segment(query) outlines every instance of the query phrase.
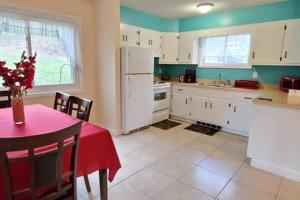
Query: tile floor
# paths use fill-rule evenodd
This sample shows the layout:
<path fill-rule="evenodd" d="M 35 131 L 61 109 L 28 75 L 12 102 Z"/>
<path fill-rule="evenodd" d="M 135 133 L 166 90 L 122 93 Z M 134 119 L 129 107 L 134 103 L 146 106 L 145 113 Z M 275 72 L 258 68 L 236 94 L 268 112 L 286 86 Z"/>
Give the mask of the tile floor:
<path fill-rule="evenodd" d="M 122 164 L 122 167 L 115 178 L 114 182 L 109 184 L 109 200 L 210 200 L 214 199 L 223 200 L 300 200 L 300 183 L 296 182 L 250 167 L 246 158 L 247 142 L 246 138 L 226 133 L 221 131 L 214 136 L 208 136 L 183 129 L 190 124 L 182 123 L 181 125 L 165 131 L 154 127 L 126 136 L 120 136 L 113 138 Z M 99 199 L 98 173 L 95 173 L 89 176 L 92 189 L 92 193 L 88 194 L 85 188 L 84 182 L 82 178 L 78 178 L 78 199 L 89 200 Z"/>

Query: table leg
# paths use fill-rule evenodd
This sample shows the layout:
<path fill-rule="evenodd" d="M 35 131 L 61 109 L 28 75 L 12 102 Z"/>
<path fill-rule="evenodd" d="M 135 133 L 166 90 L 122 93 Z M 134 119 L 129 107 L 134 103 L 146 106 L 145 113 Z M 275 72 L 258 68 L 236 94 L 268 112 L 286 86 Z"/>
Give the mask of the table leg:
<path fill-rule="evenodd" d="M 84 175 L 84 179 L 86 187 L 86 188 L 89 194 L 91 191 L 91 189 L 88 177 L 88 175 Z"/>
<path fill-rule="evenodd" d="M 107 170 L 105 169 L 103 170 L 99 170 L 99 180 L 100 190 L 100 194 L 101 200 L 108 200 L 108 189 L 107 174 Z"/>

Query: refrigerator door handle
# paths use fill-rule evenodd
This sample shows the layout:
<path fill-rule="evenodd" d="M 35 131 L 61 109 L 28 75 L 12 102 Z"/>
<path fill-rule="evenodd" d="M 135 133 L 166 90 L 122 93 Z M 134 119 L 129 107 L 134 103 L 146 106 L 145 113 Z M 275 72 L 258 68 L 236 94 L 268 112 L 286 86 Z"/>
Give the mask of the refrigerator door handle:
<path fill-rule="evenodd" d="M 129 74 L 128 77 L 128 98 L 131 98 L 131 79 Z"/>

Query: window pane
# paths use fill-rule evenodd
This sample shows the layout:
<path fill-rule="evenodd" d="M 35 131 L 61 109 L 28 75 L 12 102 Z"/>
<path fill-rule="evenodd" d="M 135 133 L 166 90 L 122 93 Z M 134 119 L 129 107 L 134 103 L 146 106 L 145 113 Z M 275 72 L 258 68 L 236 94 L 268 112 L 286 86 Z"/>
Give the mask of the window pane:
<path fill-rule="evenodd" d="M 74 49 L 74 39 L 73 29 L 59 25 L 46 23 L 36 22 L 30 22 L 30 31 L 31 37 L 32 51 L 37 53 L 36 73 L 35 78 L 35 85 L 39 86 L 44 85 L 70 84 L 74 83 L 74 64 L 72 60 Z"/>
<path fill-rule="evenodd" d="M 244 34 L 240 35 L 234 35 L 215 37 L 210 37 L 202 39 L 201 58 L 201 65 L 209 64 L 207 65 L 215 64 L 219 65 L 238 64 L 246 64 L 248 63 L 250 47 L 251 38 L 251 34 Z"/>

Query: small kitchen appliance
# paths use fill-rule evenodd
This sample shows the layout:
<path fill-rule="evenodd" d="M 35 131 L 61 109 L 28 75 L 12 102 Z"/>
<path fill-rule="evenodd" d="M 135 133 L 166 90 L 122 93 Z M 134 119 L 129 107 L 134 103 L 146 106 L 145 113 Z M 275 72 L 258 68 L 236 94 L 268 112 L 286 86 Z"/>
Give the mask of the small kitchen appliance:
<path fill-rule="evenodd" d="M 292 77 L 282 77 L 280 80 L 280 90 L 285 91 L 283 92 L 288 92 L 290 89 L 295 90 L 300 90 L 300 78 Z"/>
<path fill-rule="evenodd" d="M 239 88 L 252 89 L 258 89 L 259 87 L 259 83 L 258 81 L 250 80 L 235 80 L 235 87 Z"/>
<path fill-rule="evenodd" d="M 196 83 L 196 70 L 192 69 L 187 69 L 185 73 L 184 80 L 184 82 L 189 83 Z"/>

